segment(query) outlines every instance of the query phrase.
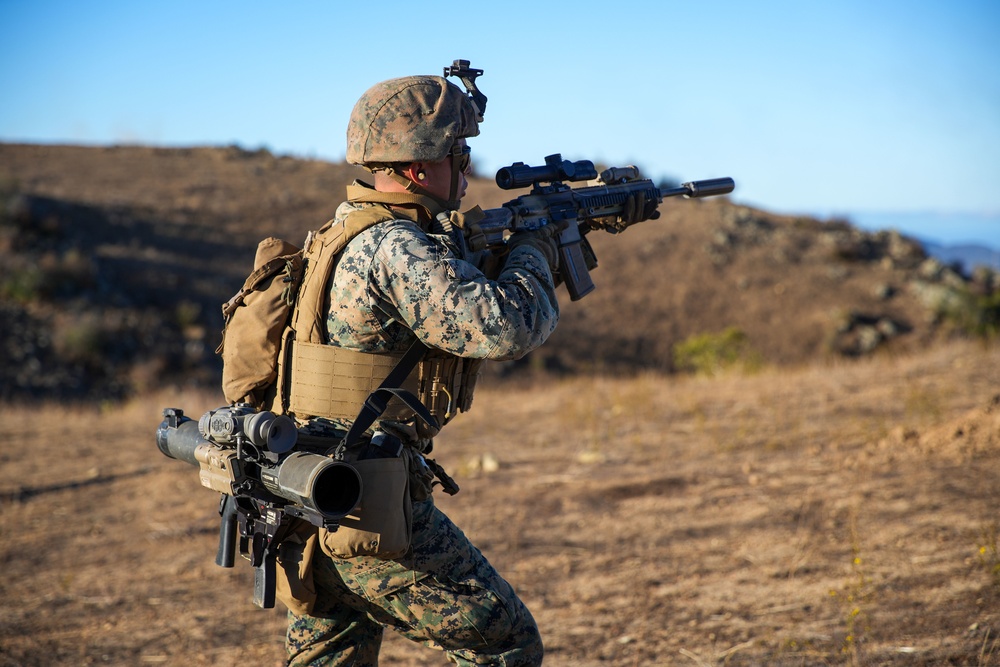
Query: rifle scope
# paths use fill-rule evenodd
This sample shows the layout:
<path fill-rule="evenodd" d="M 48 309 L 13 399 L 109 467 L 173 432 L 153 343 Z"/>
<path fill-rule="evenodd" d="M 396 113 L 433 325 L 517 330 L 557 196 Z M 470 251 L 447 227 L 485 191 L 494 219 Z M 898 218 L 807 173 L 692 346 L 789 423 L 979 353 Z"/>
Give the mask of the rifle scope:
<path fill-rule="evenodd" d="M 561 154 L 556 154 L 545 157 L 545 166 L 531 167 L 522 162 L 517 162 L 507 167 L 501 168 L 496 175 L 496 183 L 501 188 L 507 190 L 531 186 L 541 182 L 568 181 L 582 181 L 596 179 L 598 175 L 594 163 L 588 160 L 573 161 L 563 160 Z"/>
<path fill-rule="evenodd" d="M 199 428 L 199 423 L 183 415 L 183 410 L 168 407 L 156 433 L 157 446 L 164 455 L 200 467 L 202 484 L 233 496 L 232 485 L 247 484 L 252 487 L 259 485 L 275 496 L 320 514 L 327 520 L 337 520 L 347 515 L 359 504 L 362 490 L 361 478 L 353 466 L 318 454 L 303 452 L 294 452 L 282 456 L 273 464 L 265 458 L 261 460 L 248 460 L 247 453 L 251 451 L 218 444 L 206 438 Z M 256 413 L 262 415 L 256 423 L 273 422 L 273 413 Z M 287 432 L 283 431 L 279 437 L 279 449 L 287 446 Z"/>

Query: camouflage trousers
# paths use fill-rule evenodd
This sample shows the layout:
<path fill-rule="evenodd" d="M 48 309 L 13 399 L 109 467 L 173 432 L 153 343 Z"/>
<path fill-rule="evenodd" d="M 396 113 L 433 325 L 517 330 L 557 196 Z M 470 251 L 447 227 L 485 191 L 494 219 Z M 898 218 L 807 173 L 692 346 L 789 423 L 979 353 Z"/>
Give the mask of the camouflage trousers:
<path fill-rule="evenodd" d="M 376 666 L 384 628 L 391 629 L 416 642 L 445 651 L 450 660 L 460 665 L 535 666 L 542 663 L 542 643 L 533 617 L 509 585 L 454 523 L 429 500 L 414 504 L 412 549 L 399 560 L 384 560 L 368 557 L 332 559 L 318 551 L 312 566 L 318 599 L 311 616 L 290 614 L 286 642 L 290 666 L 316 665 L 344 667 Z"/>

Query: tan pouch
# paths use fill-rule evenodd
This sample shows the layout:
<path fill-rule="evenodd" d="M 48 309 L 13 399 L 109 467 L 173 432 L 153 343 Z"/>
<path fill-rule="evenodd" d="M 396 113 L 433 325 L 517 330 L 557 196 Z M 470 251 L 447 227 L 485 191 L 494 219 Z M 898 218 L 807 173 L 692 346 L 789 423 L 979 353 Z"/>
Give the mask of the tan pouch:
<path fill-rule="evenodd" d="M 277 376 L 277 361 L 283 332 L 292 312 L 295 294 L 302 277 L 303 261 L 302 254 L 295 246 L 272 237 L 259 243 L 254 269 L 239 292 L 222 307 L 225 324 L 222 343 L 217 350 L 223 361 L 222 385 L 224 394 L 231 403 L 245 401 L 259 406 L 267 388 L 273 384 Z"/>
<path fill-rule="evenodd" d="M 409 492 L 408 451 L 404 447 L 403 456 L 392 458 L 375 458 L 352 462 L 362 479 L 362 496 L 359 506 L 352 513 L 341 520 L 339 528 L 334 533 L 321 528 L 318 533 L 322 551 L 329 556 L 336 558 L 351 558 L 359 556 L 374 556 L 385 559 L 397 558 L 405 554 L 409 548 L 412 534 L 412 508 Z"/>
<path fill-rule="evenodd" d="M 311 613 L 317 598 L 312 571 L 312 559 L 319 541 L 319 536 L 315 527 L 303 520 L 296 520 L 297 524 L 279 544 L 277 558 L 275 596 L 295 615 L 305 615 Z"/>

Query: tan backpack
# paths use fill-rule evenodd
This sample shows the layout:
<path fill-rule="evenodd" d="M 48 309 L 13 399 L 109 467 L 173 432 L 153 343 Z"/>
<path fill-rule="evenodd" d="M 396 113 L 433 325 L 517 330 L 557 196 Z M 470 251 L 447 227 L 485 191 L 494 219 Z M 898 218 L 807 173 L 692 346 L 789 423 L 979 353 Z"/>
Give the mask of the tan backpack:
<path fill-rule="evenodd" d="M 304 259 L 302 251 L 291 244 L 271 236 L 259 243 L 255 257 L 254 269 L 241 288 L 222 308 L 224 320 L 223 339 L 216 352 L 222 356 L 223 362 L 222 388 L 226 399 L 232 403 L 244 402 L 258 407 L 263 402 L 265 393 L 273 386 L 277 376 L 277 361 L 282 335 L 288 323 L 302 279 Z"/>
<path fill-rule="evenodd" d="M 325 344 L 325 322 L 327 310 L 327 286 L 338 256 L 352 238 L 372 225 L 394 218 L 392 212 L 384 206 L 369 206 L 353 213 L 341 223 L 330 222 L 308 236 L 303 250 L 285 241 L 272 237 L 265 239 L 258 245 L 253 269 L 240 290 L 222 308 L 224 319 L 223 339 L 217 351 L 223 359 L 222 389 L 226 399 L 232 403 L 243 402 L 279 413 L 289 411 L 289 397 L 285 385 L 287 364 L 285 358 L 293 339 L 300 348 L 304 346 L 335 349 Z M 366 358 L 378 359 L 377 355 L 362 355 Z M 282 382 L 278 382 L 280 370 Z"/>

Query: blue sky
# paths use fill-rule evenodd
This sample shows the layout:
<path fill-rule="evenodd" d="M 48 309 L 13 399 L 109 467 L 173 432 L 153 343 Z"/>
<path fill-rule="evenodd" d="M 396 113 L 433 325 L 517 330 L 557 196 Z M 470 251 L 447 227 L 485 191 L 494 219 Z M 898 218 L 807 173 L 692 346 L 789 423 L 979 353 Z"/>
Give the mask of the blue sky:
<path fill-rule="evenodd" d="M 734 200 L 778 212 L 852 216 L 861 224 L 873 219 L 940 242 L 981 241 L 1000 248 L 1000 3 L 995 0 L 791 2 L 520 2 L 487 3 L 423 2 L 192 2 L 0 0 L 0 141 L 89 143 L 142 143 L 171 146 L 237 143 L 248 148 L 267 147 L 277 153 L 340 160 L 350 108 L 364 90 L 381 79 L 417 73 L 436 73 L 459 57 L 486 71 L 480 85 L 490 99 L 482 135 L 472 141 L 478 168 L 485 174 L 518 160 L 536 164 L 550 153 L 613 164 L 638 163 L 650 176 L 686 180 L 730 175 L 738 181 Z"/>

